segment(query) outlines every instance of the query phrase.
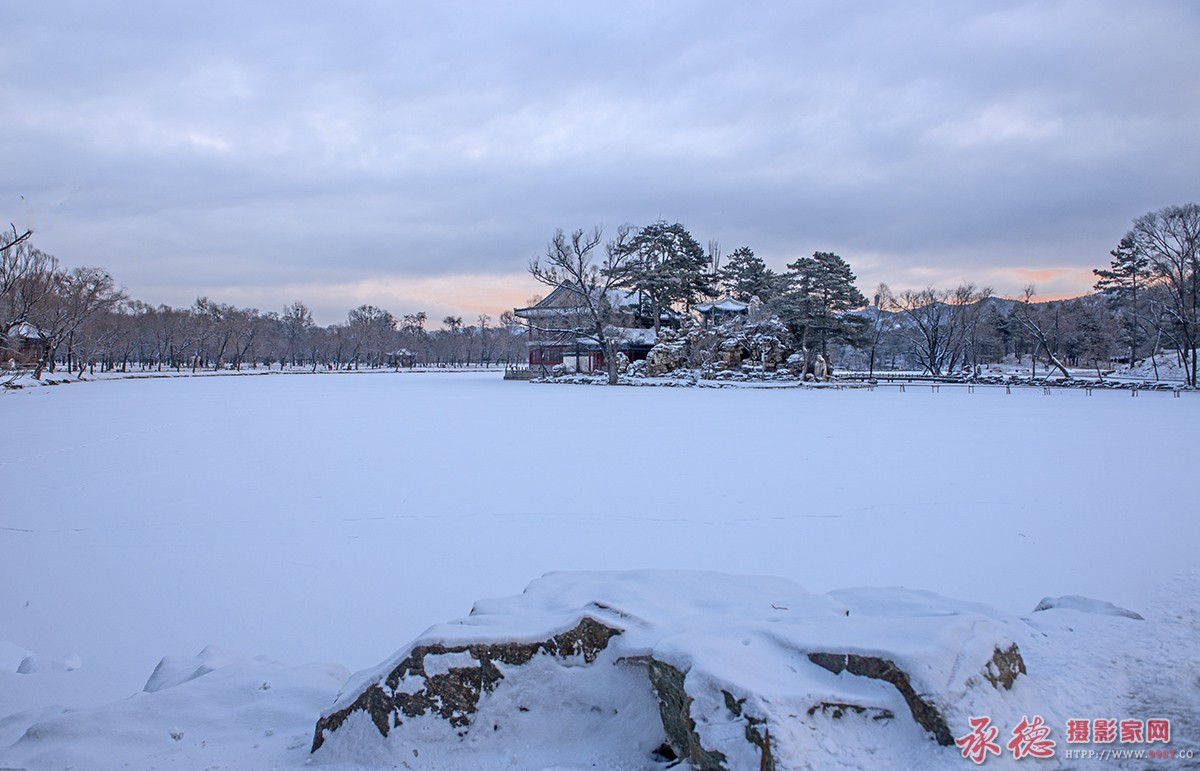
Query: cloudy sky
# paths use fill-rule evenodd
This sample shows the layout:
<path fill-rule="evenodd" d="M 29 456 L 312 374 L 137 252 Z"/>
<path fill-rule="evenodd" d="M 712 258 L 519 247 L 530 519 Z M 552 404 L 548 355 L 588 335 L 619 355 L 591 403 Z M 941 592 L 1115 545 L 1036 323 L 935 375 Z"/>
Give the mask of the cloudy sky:
<path fill-rule="evenodd" d="M 1031 281 L 1044 296 L 1083 293 L 1132 219 L 1150 210 L 1200 199 L 1200 5 L 1190 0 L 1019 2 L 433 2 L 120 2 L 43 0 L 5 3 L 0 51 L 0 221 L 36 229 L 35 244 L 68 265 L 100 265 L 141 301 L 187 306 L 199 295 L 269 311 L 302 298 L 327 325 L 364 302 L 402 313 L 494 315 L 543 291 L 524 271 L 556 229 L 682 221 L 702 244 L 717 238 L 726 253 L 747 244 L 775 268 L 816 250 L 835 250 L 850 262 L 865 293 L 884 280 L 895 288 L 951 286 L 965 279 L 1013 295 Z"/>

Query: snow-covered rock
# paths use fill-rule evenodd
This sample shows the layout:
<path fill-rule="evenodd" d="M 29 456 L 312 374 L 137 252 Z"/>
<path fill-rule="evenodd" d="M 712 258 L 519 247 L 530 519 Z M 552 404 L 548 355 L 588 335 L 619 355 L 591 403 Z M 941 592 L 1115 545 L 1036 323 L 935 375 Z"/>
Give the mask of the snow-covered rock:
<path fill-rule="evenodd" d="M 698 769 L 797 768 L 851 746 L 880 760 L 958 757 L 953 738 L 969 731 L 968 717 L 984 713 L 1005 719 L 1042 708 L 1044 694 L 1027 672 L 1020 650 L 1034 635 L 1023 621 L 981 606 L 903 589 L 854 589 L 813 596 L 788 580 L 684 571 L 553 573 L 533 582 L 520 596 L 478 602 L 469 617 L 433 628 L 378 667 L 351 678 L 336 703 L 317 722 L 312 751 L 326 763 L 421 757 L 424 764 L 462 766 L 473 753 L 552 752 L 550 747 L 530 749 L 531 743 L 557 743 L 560 736 L 607 737 L 603 743 L 606 763 L 646 765 L 655 751 L 660 758 L 686 758 Z"/>
<path fill-rule="evenodd" d="M 679 332 L 665 327 L 659 333 L 656 344 L 649 350 L 646 360 L 646 373 L 650 376 L 662 376 L 680 369 L 686 365 L 690 350 L 690 345 L 695 335 L 687 331 Z"/>

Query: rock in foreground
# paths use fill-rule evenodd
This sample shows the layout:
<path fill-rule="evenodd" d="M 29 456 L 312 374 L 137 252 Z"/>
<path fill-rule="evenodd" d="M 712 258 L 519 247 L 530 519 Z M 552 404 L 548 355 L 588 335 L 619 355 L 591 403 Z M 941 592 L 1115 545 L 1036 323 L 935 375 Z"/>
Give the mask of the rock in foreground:
<path fill-rule="evenodd" d="M 985 607 L 901 589 L 854 589 L 813 596 L 786 580 L 696 572 L 641 571 L 617 573 L 558 573 L 534 581 L 521 596 L 479 602 L 467 618 L 435 627 L 379 667 L 350 679 L 337 703 L 318 720 L 312 747 L 318 758 L 336 763 L 391 759 L 428 767 L 467 765 L 470 757 L 491 758 L 490 765 L 549 766 L 569 760 L 586 766 L 644 768 L 680 757 L 699 769 L 787 769 L 817 766 L 855 765 L 928 760 L 930 765 L 963 760 L 953 738 L 970 732 L 969 716 L 986 714 L 1002 726 L 1034 712 L 1058 720 L 1035 673 L 1028 673 L 1021 649 L 1035 637 L 1027 623 Z"/>

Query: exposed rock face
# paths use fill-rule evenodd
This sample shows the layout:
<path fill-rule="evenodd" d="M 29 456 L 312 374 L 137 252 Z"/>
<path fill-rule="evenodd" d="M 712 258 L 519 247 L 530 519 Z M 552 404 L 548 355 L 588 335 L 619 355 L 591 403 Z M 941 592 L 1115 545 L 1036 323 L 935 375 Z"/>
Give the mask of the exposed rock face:
<path fill-rule="evenodd" d="M 493 690 L 504 676 L 497 667 L 497 663 L 517 666 L 526 664 L 538 653 L 564 657 L 581 655 L 586 663 L 593 663 L 598 652 L 606 647 L 610 638 L 621 632 L 590 617 L 584 617 L 572 628 L 539 642 L 525 643 L 508 641 L 470 645 L 448 646 L 438 644 L 415 646 L 407 657 L 392 669 L 382 683 L 371 685 L 350 705 L 321 718 L 317 724 L 312 747 L 313 752 L 322 747 L 326 731 L 336 731 L 353 712 L 360 711 L 367 713 L 380 733 L 386 738 L 392 728 L 403 724 L 403 720 L 433 712 L 456 727 L 469 724 L 481 696 Z"/>
<path fill-rule="evenodd" d="M 740 368 L 743 360 L 752 354 L 743 340 L 736 336 L 730 336 L 720 341 L 714 353 L 715 368 L 727 370 Z"/>
<path fill-rule="evenodd" d="M 686 322 L 680 330 L 664 329 L 660 331 L 657 344 L 648 352 L 645 374 L 660 377 L 685 368 L 699 368 L 711 371 L 739 371 L 744 367 L 763 372 L 775 372 L 782 369 L 792 351 L 791 337 L 785 325 L 776 317 L 751 314 L 750 318 L 738 317 L 712 327 L 704 327 Z"/>
<path fill-rule="evenodd" d="M 749 319 L 739 319 L 727 322 L 711 330 L 717 337 L 713 346 L 712 362 L 717 370 L 730 370 L 751 365 L 765 372 L 776 372 L 787 361 L 792 353 L 791 337 L 785 325 L 775 316 L 756 317 L 752 315 Z"/>
<path fill-rule="evenodd" d="M 1006 649 L 997 648 L 994 653 L 984 672 L 984 677 L 996 688 L 1011 689 L 1018 675 L 1027 673 L 1026 666 L 1018 648 L 1015 643 Z"/>
<path fill-rule="evenodd" d="M 659 331 L 657 342 L 647 354 L 646 374 L 653 376 L 659 376 L 667 374 L 683 367 L 687 360 L 689 349 L 687 336 L 669 328 L 664 328 Z"/>
<path fill-rule="evenodd" d="M 898 741 L 940 763 L 974 714 L 1010 715 L 1041 710 L 1039 689 L 1024 685 L 1020 701 L 1009 696 L 1019 678 L 1029 679 L 1017 641 L 1031 635 L 1019 619 L 925 593 L 867 588 L 812 596 L 788 581 L 693 572 L 641 571 L 629 573 L 562 573 L 539 578 L 519 597 L 480 602 L 463 621 L 438 626 L 376 670 L 360 675 L 317 723 L 312 751 L 378 736 L 388 746 L 410 748 L 424 760 L 454 743 L 482 749 L 532 710 L 556 717 L 574 710 L 594 716 L 617 735 L 636 734 L 645 757 L 681 758 L 700 771 L 758 768 L 771 771 L 807 767 L 829 749 L 830 735 L 872 735 L 877 746 Z M 435 744 L 429 729 L 438 722 L 447 727 Z M 563 692 L 586 682 L 577 697 Z M 621 688 L 630 693 L 614 702 L 611 695 Z"/>
<path fill-rule="evenodd" d="M 649 678 L 659 702 L 660 713 L 668 741 L 676 756 L 687 758 L 698 771 L 718 771 L 725 768 L 726 756 L 717 750 L 706 750 L 696 730 L 696 724 L 691 715 L 692 699 L 685 687 L 685 673 L 666 663 L 651 659 L 648 663 Z"/>
<path fill-rule="evenodd" d="M 810 661 L 836 674 L 846 671 L 856 675 L 884 681 L 894 685 L 907 704 L 915 721 L 932 734 L 940 746 L 954 745 L 954 739 L 943 717 L 935 707 L 923 699 L 914 691 L 908 675 L 890 660 L 869 656 L 812 652 L 807 655 Z"/>

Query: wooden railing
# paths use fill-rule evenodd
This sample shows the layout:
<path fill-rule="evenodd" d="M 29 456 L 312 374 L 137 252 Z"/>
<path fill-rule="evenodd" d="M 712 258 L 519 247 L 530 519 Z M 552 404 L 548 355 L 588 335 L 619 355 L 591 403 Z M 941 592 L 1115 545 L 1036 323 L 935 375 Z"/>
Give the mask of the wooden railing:
<path fill-rule="evenodd" d="M 535 365 L 509 364 L 505 366 L 504 375 L 504 380 L 531 380 L 550 375 L 550 365 Z"/>

